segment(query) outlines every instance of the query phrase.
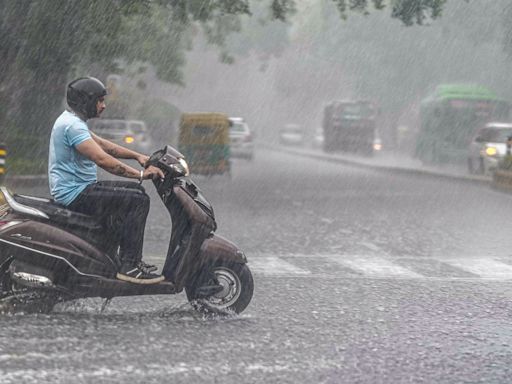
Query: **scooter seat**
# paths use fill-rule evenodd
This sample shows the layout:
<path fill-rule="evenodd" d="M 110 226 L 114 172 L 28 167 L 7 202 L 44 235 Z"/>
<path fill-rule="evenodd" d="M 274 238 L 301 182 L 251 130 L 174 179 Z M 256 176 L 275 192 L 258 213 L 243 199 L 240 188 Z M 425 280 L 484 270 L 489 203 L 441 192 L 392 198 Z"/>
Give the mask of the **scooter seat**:
<path fill-rule="evenodd" d="M 58 224 L 75 227 L 81 227 L 90 230 L 102 230 L 102 222 L 94 217 L 71 210 L 51 199 L 44 198 L 24 195 L 15 194 L 13 197 L 18 203 L 35 208 L 43 212 L 49 216 L 51 220 Z"/>

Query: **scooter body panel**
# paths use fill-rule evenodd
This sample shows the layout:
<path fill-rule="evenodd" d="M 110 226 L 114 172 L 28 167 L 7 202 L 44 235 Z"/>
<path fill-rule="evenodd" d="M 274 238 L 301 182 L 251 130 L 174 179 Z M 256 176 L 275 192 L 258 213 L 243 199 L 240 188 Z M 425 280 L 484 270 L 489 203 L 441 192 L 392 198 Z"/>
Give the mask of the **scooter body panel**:
<path fill-rule="evenodd" d="M 195 278 L 197 270 L 201 265 L 199 256 L 201 247 L 205 239 L 215 231 L 216 223 L 211 206 L 199 189 L 191 180 L 183 179 L 174 179 L 171 184 L 162 183 L 157 181 L 154 184 L 171 217 L 172 223 L 172 229 L 170 242 L 166 259 L 162 272 L 166 279 L 172 281 L 178 289 L 182 289 L 190 280 Z"/>
<path fill-rule="evenodd" d="M 56 275 L 60 272 L 70 271 L 79 274 L 95 276 L 114 277 L 117 269 L 115 262 L 108 256 L 76 235 L 45 223 L 27 220 L 10 227 L 0 232 L 0 253 L 6 257 L 13 256 L 16 260 L 42 268 L 50 270 Z"/>

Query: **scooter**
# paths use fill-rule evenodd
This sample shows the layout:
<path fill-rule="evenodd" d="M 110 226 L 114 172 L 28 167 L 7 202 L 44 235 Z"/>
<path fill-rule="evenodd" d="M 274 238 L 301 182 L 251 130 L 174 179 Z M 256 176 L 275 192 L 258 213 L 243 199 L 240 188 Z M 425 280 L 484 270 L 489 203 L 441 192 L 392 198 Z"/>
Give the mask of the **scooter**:
<path fill-rule="evenodd" d="M 162 273 L 166 280 L 156 284 L 138 284 L 122 281 L 115 278 L 120 265 L 118 254 L 118 236 L 113 218 L 102 220 L 70 210 L 48 199 L 11 193 L 6 187 L 0 187 L 0 300 L 16 300 L 25 295 L 34 296 L 50 309 L 58 302 L 90 297 L 112 298 L 122 296 L 176 294 L 184 290 L 188 299 L 197 310 L 208 312 L 242 312 L 248 305 L 253 295 L 254 283 L 245 255 L 236 245 L 214 233 L 217 227 L 212 206 L 189 176 L 188 166 L 182 154 L 169 145 L 152 155 L 147 163 L 160 168 L 166 177 L 152 181 L 171 218 L 172 226 L 170 242 Z"/>

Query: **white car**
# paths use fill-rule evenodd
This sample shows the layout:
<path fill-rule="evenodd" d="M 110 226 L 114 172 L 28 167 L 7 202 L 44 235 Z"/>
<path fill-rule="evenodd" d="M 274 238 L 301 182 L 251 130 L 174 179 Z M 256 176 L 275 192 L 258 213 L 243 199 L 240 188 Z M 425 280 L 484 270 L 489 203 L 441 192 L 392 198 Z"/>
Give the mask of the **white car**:
<path fill-rule="evenodd" d="M 91 130 L 99 136 L 122 146 L 144 154 L 148 154 L 154 152 L 153 143 L 147 129 L 145 122 L 137 120 L 109 119 L 99 119 L 91 119 L 88 123 Z"/>
<path fill-rule="evenodd" d="M 250 160 L 254 159 L 254 145 L 253 136 L 250 129 L 248 125 L 243 118 L 237 117 L 229 117 L 230 127 L 229 135 L 230 139 L 230 153 L 231 157 L 236 158 L 244 158 Z"/>
<path fill-rule="evenodd" d="M 301 126 L 297 124 L 287 124 L 282 128 L 280 129 L 279 134 L 279 143 L 283 145 L 303 145 L 304 138 L 304 134 L 303 130 Z"/>
<path fill-rule="evenodd" d="M 377 152 L 382 151 L 383 146 L 382 145 L 382 139 L 381 141 L 380 137 L 376 136 L 373 141 L 373 147 L 374 153 Z"/>
<path fill-rule="evenodd" d="M 512 136 L 512 123 L 500 123 L 495 122 L 487 124 L 476 132 L 469 145 L 468 150 L 468 169 L 469 173 L 487 174 L 491 173 L 497 166 L 500 160 L 506 155 L 507 147 L 507 139 Z"/>

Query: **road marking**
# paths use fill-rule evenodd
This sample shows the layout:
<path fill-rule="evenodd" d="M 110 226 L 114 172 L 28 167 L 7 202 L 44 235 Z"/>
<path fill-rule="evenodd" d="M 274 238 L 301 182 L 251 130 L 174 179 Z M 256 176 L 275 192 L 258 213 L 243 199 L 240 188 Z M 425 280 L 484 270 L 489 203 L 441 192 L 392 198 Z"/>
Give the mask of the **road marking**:
<path fill-rule="evenodd" d="M 331 257 L 330 259 L 347 267 L 360 272 L 366 276 L 371 277 L 389 277 L 412 278 L 424 278 L 424 276 L 408 269 L 393 263 L 390 261 L 385 259 L 374 257 L 356 257 L 358 256 L 349 258 L 340 257 Z"/>
<path fill-rule="evenodd" d="M 490 258 L 435 258 L 416 258 L 412 256 L 395 258 L 391 260 L 370 255 L 315 254 L 285 254 L 281 255 L 253 254 L 249 256 L 249 268 L 254 274 L 272 276 L 291 276 L 317 278 L 341 278 L 345 279 L 360 278 L 388 279 L 411 279 L 445 281 L 475 281 L 479 280 L 502 281 L 512 280 L 512 258 L 509 264 Z M 422 273 L 416 272 L 414 261 L 418 261 L 435 264 L 440 263 L 455 269 L 451 272 L 446 270 L 441 277 L 433 271 L 422 269 Z M 294 260 L 307 259 L 315 264 L 313 271 L 323 270 L 319 273 L 310 271 L 304 263 L 300 261 L 301 267 L 295 265 Z M 161 256 L 146 256 L 148 261 L 161 265 L 164 261 Z M 346 271 L 334 270 L 328 262 L 333 262 L 343 267 Z M 475 276 L 461 276 L 461 271 L 465 274 L 470 274 Z M 402 266 L 412 262 L 410 268 Z M 402 265 L 396 264 L 398 260 Z"/>
<path fill-rule="evenodd" d="M 264 257 L 260 257 L 252 258 L 249 261 L 249 266 L 252 271 L 256 273 L 261 273 L 267 275 L 281 275 L 285 274 L 304 275 L 310 275 L 311 272 L 300 268 L 277 257 L 269 256 Z"/>
<path fill-rule="evenodd" d="M 503 280 L 512 279 L 512 266 L 492 259 L 484 258 L 486 259 L 479 258 L 477 259 L 470 258 L 466 259 L 449 259 L 443 260 L 443 262 L 474 274 L 482 278 L 495 279 L 499 279 Z"/>

